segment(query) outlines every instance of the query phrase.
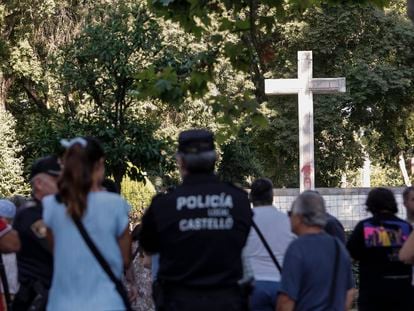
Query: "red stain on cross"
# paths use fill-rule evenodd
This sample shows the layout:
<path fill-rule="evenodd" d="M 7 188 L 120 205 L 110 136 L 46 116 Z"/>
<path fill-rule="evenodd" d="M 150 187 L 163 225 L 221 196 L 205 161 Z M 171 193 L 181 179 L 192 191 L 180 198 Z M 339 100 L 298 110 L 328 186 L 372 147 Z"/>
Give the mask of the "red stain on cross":
<path fill-rule="evenodd" d="M 308 162 L 302 167 L 301 172 L 303 174 L 304 190 L 311 190 L 312 188 L 312 176 L 311 178 L 312 172 L 312 167 L 310 162 Z"/>

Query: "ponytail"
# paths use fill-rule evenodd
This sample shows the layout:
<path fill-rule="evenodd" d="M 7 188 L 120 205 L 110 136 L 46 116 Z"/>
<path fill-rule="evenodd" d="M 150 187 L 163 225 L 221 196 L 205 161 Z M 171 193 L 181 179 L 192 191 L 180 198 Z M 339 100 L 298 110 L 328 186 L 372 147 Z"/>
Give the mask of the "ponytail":
<path fill-rule="evenodd" d="M 87 197 L 93 185 L 92 175 L 96 165 L 101 158 L 103 158 L 104 154 L 103 150 L 97 141 L 92 138 L 77 138 L 67 145 L 68 148 L 63 158 L 64 168 L 61 177 L 58 183 L 58 187 L 61 200 L 67 206 L 68 214 L 72 217 L 80 219 L 84 214 L 87 207 Z"/>

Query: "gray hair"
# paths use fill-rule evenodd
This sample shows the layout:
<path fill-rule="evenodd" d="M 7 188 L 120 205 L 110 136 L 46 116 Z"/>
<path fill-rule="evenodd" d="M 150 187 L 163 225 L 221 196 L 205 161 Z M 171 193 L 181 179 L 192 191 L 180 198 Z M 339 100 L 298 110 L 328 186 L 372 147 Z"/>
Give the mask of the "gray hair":
<path fill-rule="evenodd" d="M 316 191 L 312 191 L 308 190 L 300 194 L 292 204 L 292 213 L 297 214 L 302 216 L 303 222 L 306 225 L 311 226 L 315 226 L 324 227 L 327 222 L 327 216 L 326 211 L 325 202 L 322 196 Z"/>

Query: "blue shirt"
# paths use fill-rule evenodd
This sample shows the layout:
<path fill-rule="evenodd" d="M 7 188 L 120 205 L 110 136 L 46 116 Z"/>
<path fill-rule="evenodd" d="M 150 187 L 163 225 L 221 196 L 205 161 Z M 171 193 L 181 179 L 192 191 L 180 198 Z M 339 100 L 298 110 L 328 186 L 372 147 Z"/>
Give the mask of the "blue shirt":
<path fill-rule="evenodd" d="M 55 196 L 49 196 L 43 199 L 44 210 L 43 215 L 44 222 L 53 233 L 54 241 L 54 271 L 47 309 L 63 311 L 76 310 L 124 310 L 124 304 L 113 283 L 101 267 L 87 246 L 74 223 L 68 214 L 65 205 L 56 201 Z M 82 219 L 84 225 L 88 233 L 118 278 L 121 278 L 123 270 L 123 261 L 117 238 L 124 232 L 128 225 L 128 218 L 129 206 L 119 195 L 107 192 L 90 192 L 87 199 L 87 209 Z"/>
<path fill-rule="evenodd" d="M 301 236 L 296 240 L 291 243 L 285 255 L 282 276 L 281 292 L 285 294 L 295 301 L 295 311 L 318 311 L 333 310 L 344 310 L 345 308 L 347 291 L 354 286 L 351 267 L 351 261 L 343 243 L 336 240 L 339 252 L 338 263 L 336 273 L 336 281 L 332 284 L 334 279 L 334 268 L 336 248 L 334 243 L 336 238 L 334 238 L 325 233 L 311 234 Z M 334 287 L 334 293 L 333 306 L 329 306 L 329 301 L 330 291 L 332 286 Z"/>

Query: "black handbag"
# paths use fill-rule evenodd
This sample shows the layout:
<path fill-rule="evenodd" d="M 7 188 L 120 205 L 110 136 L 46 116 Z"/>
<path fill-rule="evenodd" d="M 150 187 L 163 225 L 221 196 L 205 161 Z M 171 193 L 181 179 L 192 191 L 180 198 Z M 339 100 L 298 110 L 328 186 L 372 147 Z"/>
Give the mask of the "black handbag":
<path fill-rule="evenodd" d="M 74 222 L 85 242 L 100 265 L 105 272 L 114 284 L 116 288 L 124 303 L 126 311 L 133 311 L 128 297 L 127 291 L 124 286 L 120 279 L 115 276 L 110 266 L 96 246 L 88 234 L 80 219 L 73 217 Z"/>

